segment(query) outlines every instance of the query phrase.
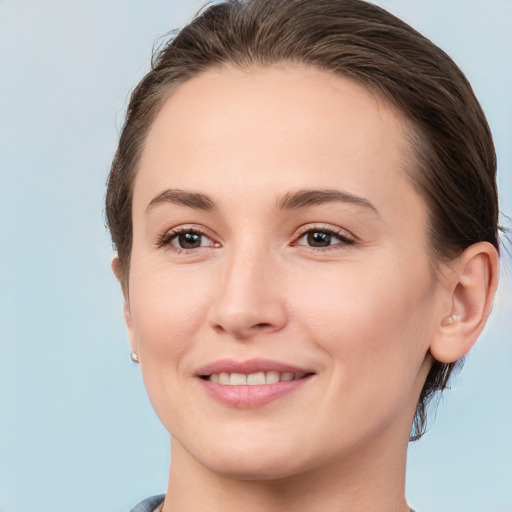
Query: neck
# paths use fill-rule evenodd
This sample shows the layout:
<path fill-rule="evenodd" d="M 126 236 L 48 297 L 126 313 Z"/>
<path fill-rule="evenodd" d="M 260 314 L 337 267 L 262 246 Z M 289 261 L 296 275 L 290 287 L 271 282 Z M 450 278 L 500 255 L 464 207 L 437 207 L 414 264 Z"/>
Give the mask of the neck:
<path fill-rule="evenodd" d="M 407 440 L 396 441 L 396 436 L 386 436 L 361 448 L 356 448 L 341 461 L 335 460 L 320 467 L 313 466 L 301 473 L 274 480 L 242 479 L 232 475 L 222 475 L 207 468 L 192 457 L 175 439 L 171 444 L 172 458 L 167 496 L 163 512 L 197 511 L 226 512 L 243 510 L 247 512 L 282 512 L 286 511 L 303 512 L 322 511 L 347 512 L 356 510 L 360 512 L 405 512 L 409 510 L 405 500 L 405 471 Z"/>

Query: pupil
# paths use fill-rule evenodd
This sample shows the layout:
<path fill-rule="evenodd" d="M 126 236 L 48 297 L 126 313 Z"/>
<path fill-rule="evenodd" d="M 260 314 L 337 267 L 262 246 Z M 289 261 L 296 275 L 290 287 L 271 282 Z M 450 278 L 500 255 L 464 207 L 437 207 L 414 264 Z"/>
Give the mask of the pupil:
<path fill-rule="evenodd" d="M 178 239 L 180 247 L 185 248 L 195 248 L 200 246 L 201 242 L 201 235 L 193 233 L 184 233 L 180 234 Z"/>
<path fill-rule="evenodd" d="M 307 237 L 308 245 L 316 247 L 325 247 L 330 245 L 331 239 L 331 235 L 327 233 L 317 232 L 310 232 Z"/>

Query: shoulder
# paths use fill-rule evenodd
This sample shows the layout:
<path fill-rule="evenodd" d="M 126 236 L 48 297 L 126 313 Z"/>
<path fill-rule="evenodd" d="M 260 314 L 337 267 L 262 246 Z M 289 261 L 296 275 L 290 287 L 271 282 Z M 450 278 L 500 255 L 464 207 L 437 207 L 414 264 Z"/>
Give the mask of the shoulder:
<path fill-rule="evenodd" d="M 130 512 L 154 512 L 155 508 L 163 502 L 166 495 L 162 494 L 160 495 L 153 496 L 144 500 L 135 506 Z"/>

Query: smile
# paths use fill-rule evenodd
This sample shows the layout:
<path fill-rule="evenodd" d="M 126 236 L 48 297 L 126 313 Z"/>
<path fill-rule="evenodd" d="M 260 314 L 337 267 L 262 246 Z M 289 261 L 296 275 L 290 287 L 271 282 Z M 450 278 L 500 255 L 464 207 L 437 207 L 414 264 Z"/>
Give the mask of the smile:
<path fill-rule="evenodd" d="M 275 361 L 256 359 L 246 361 L 221 360 L 203 367 L 197 374 L 198 380 L 207 395 L 223 405 L 236 408 L 254 408 L 263 406 L 281 397 L 294 393 L 313 378 L 316 373 L 311 370 L 290 365 Z"/>
<path fill-rule="evenodd" d="M 228 372 L 216 373 L 202 377 L 207 381 L 224 385 L 237 386 L 245 385 L 254 386 L 269 384 L 274 384 L 280 382 L 288 382 L 304 378 L 308 374 L 304 373 L 283 372 L 271 371 L 259 372 L 247 374 L 239 373 L 226 373 Z"/>

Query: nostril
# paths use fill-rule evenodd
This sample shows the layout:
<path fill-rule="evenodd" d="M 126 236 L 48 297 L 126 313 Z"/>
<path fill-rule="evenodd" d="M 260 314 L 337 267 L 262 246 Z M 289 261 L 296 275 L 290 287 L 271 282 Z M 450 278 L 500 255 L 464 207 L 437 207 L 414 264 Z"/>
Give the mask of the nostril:
<path fill-rule="evenodd" d="M 216 333 L 221 334 L 229 333 L 234 337 L 238 339 L 246 339 L 256 335 L 280 331 L 287 324 L 287 316 L 281 304 L 276 301 L 271 302 L 263 299 L 257 303 L 251 303 L 243 298 L 235 302 L 236 296 L 228 301 L 225 297 L 218 301 L 211 309 L 208 320 L 210 327 L 212 327 Z"/>
<path fill-rule="evenodd" d="M 253 328 L 262 329 L 271 327 L 271 324 L 269 323 L 258 323 L 253 326 Z"/>

